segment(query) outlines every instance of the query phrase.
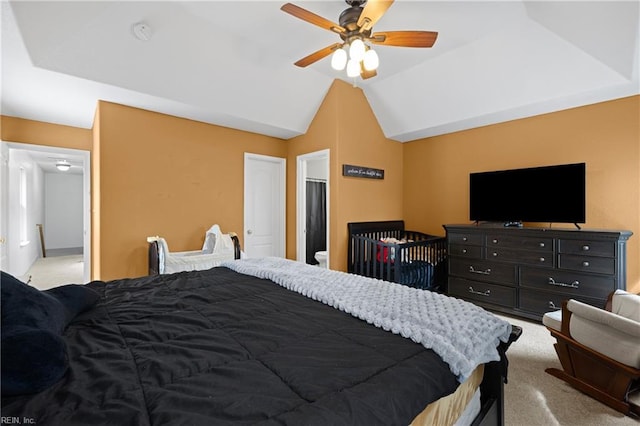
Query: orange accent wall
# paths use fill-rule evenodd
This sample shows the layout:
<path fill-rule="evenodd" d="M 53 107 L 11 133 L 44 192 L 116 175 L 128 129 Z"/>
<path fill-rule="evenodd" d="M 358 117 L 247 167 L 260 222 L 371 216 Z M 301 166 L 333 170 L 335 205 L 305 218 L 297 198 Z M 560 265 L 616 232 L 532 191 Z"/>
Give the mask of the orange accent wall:
<path fill-rule="evenodd" d="M 621 99 L 419 140 L 404 144 L 403 212 L 408 227 L 426 232 L 444 235 L 443 223 L 469 223 L 468 210 L 468 177 L 471 172 L 582 162 L 586 163 L 587 199 L 585 228 L 624 229 L 634 232 L 627 245 L 627 289 L 640 293 L 640 95 Z M 553 227 L 568 227 L 565 223 Z"/>
<path fill-rule="evenodd" d="M 212 125 L 101 101 L 98 109 L 99 127 L 96 137 L 99 154 L 95 158 L 99 168 L 100 181 L 95 191 L 99 198 L 100 278 L 106 280 L 147 275 L 147 236 L 163 234 L 171 251 L 195 250 L 201 248 L 206 230 L 214 223 L 218 223 L 224 231 L 236 231 L 241 238 L 243 227 L 243 175 L 244 153 L 248 152 L 286 158 L 286 141 L 275 138 Z"/>
<path fill-rule="evenodd" d="M 92 131 L 89 129 L 85 129 L 49 123 L 6 116 L 0 116 L 0 136 L 3 141 L 42 145 L 91 151 L 92 149 Z"/>
<path fill-rule="evenodd" d="M 329 181 L 329 240 L 330 244 L 329 251 L 329 261 L 331 269 L 336 269 L 334 262 L 338 259 L 333 253 L 336 242 L 337 223 L 334 219 L 337 215 L 337 177 L 335 165 L 336 161 L 336 148 L 339 135 L 339 125 L 338 121 L 340 97 L 338 91 L 334 89 L 336 83 L 334 82 L 320 106 L 306 133 L 288 141 L 287 169 L 287 194 L 286 251 L 288 259 L 297 259 L 297 156 L 328 149 L 329 149 L 329 166 L 330 170 Z"/>
<path fill-rule="evenodd" d="M 362 90 L 340 80 L 335 80 L 319 109 L 306 134 L 294 138 L 289 141 L 287 192 L 288 205 L 287 238 L 287 257 L 296 259 L 296 164 L 298 155 L 330 148 L 329 209 L 330 219 L 330 265 L 332 269 L 346 270 L 347 240 L 347 222 L 402 219 L 402 144 L 388 139 L 383 134 Z M 386 172 L 383 180 L 347 177 L 342 176 L 342 164 L 347 164 L 382 169 Z"/>
<path fill-rule="evenodd" d="M 93 277 L 104 279 L 144 275 L 146 271 L 146 236 L 163 233 L 174 251 L 199 248 L 205 231 L 214 220 L 225 230 L 243 232 L 243 154 L 247 152 L 287 158 L 287 256 L 295 259 L 295 170 L 297 155 L 330 148 L 330 248 L 332 269 L 346 269 L 347 222 L 355 221 L 405 219 L 408 229 L 443 235 L 442 223 L 468 223 L 468 172 L 578 162 L 587 162 L 587 228 L 629 229 L 634 232 L 628 244 L 628 289 L 640 293 L 640 96 L 636 96 L 401 144 L 384 137 L 362 91 L 338 80 L 331 87 L 306 134 L 288 141 L 188 120 L 101 101 L 96 111 L 93 131 L 4 116 L 0 117 L 2 140 L 92 150 Z M 385 169 L 385 179 L 381 181 L 342 177 L 341 170 L 343 163 Z"/>

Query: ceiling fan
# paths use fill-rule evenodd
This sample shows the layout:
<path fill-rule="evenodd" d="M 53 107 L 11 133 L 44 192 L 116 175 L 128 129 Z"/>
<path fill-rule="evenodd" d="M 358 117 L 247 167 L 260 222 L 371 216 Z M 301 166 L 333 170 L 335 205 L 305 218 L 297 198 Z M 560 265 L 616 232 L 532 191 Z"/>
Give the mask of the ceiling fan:
<path fill-rule="evenodd" d="M 439 33 L 430 31 L 392 31 L 372 33 L 372 28 L 394 2 L 393 0 L 344 0 L 350 7 L 346 9 L 340 14 L 338 24 L 333 22 L 291 3 L 287 3 L 282 6 L 281 10 L 307 22 L 338 34 L 343 41 L 323 48 L 299 60 L 294 64 L 300 67 L 306 67 L 331 54 L 332 54 L 332 67 L 337 70 L 347 69 L 347 76 L 356 78 L 359 74 L 364 80 L 378 75 L 376 71 L 379 62 L 377 54 L 367 43 L 387 46 L 428 48 L 433 46 Z"/>

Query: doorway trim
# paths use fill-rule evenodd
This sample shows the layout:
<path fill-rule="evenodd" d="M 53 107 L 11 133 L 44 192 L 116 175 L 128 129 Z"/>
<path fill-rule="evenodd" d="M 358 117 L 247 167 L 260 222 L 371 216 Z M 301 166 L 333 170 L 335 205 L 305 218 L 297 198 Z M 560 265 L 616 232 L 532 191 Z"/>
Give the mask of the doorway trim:
<path fill-rule="evenodd" d="M 296 174 L 297 178 L 296 195 L 296 257 L 297 261 L 306 263 L 306 192 L 307 164 L 309 161 L 326 160 L 326 174 L 327 178 L 326 187 L 326 209 L 327 213 L 326 224 L 327 268 L 330 268 L 330 168 L 330 149 L 326 149 L 297 156 L 297 169 Z"/>
<path fill-rule="evenodd" d="M 2 142 L 6 144 L 8 148 L 18 150 L 43 152 L 55 154 L 67 154 L 82 157 L 83 169 L 83 260 L 84 264 L 83 279 L 85 283 L 91 281 L 91 185 L 91 152 L 87 150 L 59 147 L 21 143 L 3 140 Z M 3 210 L 3 215 L 8 212 Z M 2 209 L 7 208 L 2 205 Z"/>

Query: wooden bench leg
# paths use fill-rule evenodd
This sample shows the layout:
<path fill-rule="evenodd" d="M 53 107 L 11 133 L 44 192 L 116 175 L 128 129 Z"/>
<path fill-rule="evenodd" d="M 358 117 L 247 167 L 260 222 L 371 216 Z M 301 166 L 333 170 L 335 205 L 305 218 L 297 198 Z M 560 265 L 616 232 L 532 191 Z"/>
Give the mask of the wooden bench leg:
<path fill-rule="evenodd" d="M 615 398 L 595 387 L 581 380 L 570 375 L 559 369 L 553 368 L 549 368 L 544 370 L 549 374 L 554 376 L 568 383 L 580 391 L 624 414 L 630 416 L 640 416 L 639 407 L 635 404 Z"/>

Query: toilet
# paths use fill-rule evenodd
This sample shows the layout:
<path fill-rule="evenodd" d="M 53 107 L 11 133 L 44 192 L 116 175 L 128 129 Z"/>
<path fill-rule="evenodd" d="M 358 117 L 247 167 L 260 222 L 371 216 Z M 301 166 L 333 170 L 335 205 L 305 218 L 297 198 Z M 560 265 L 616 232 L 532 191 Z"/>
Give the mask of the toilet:
<path fill-rule="evenodd" d="M 327 251 L 319 251 L 315 253 L 315 258 L 319 263 L 318 267 L 319 266 L 323 268 L 327 268 Z"/>

